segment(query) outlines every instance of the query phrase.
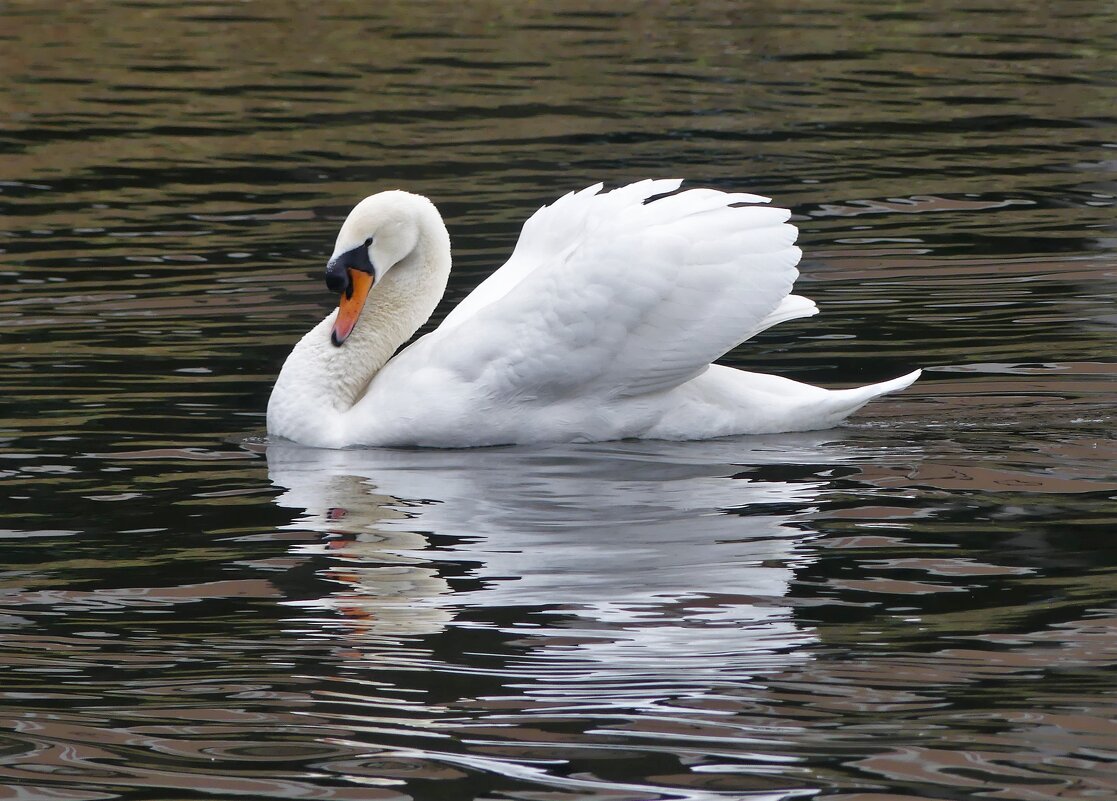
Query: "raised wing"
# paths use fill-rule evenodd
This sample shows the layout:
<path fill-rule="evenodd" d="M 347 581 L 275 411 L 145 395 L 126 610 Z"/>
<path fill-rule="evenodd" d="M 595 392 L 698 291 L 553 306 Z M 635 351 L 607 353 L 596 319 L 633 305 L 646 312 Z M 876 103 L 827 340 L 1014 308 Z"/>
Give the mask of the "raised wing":
<path fill-rule="evenodd" d="M 771 322 L 811 313 L 801 302 L 781 306 L 795 280 L 800 252 L 793 244 L 797 233 L 786 210 L 754 205 L 745 207 L 730 204 L 766 202 L 762 197 L 697 188 L 646 202 L 647 198 L 677 189 L 679 181 L 644 181 L 602 194 L 599 185 L 566 196 L 529 218 L 511 260 L 461 303 L 436 331 L 419 342 L 407 356 L 435 369 L 452 371 L 458 379 L 491 398 L 552 401 L 576 397 L 624 397 L 670 389 L 702 372 L 714 360 Z"/>
<path fill-rule="evenodd" d="M 531 272 L 584 238 L 587 232 L 602 219 L 634 202 L 641 202 L 654 195 L 671 193 L 680 187 L 682 179 L 647 179 L 607 193 L 600 193 L 604 185 L 599 183 L 578 191 L 572 191 L 547 206 L 541 207 L 524 223 L 516 247 L 507 262 L 479 285 L 444 318 L 441 328 L 455 326 L 505 294 Z"/>

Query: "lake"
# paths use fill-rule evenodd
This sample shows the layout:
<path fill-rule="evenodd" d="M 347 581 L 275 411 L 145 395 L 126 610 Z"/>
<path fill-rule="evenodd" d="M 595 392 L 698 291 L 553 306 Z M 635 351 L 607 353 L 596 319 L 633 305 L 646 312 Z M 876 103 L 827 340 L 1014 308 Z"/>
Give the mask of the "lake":
<path fill-rule="evenodd" d="M 1117 798 L 1117 214 L 1117 9 L 1110 3 L 855 2 L 693 3 L 51 3 L 0 6 L 0 394 L 0 797 L 16 799 L 401 799 L 875 801 L 982 798 L 1028 801 Z M 508 256 L 527 215 L 573 188 L 676 175 L 693 185 L 764 194 L 793 211 L 804 253 L 797 291 L 817 301 L 822 315 L 782 325 L 726 354 L 725 363 L 833 387 L 866 383 L 925 367 L 923 379 L 830 431 L 688 443 L 634 442 L 463 450 L 314 450 L 265 439 L 264 412 L 272 382 L 292 344 L 336 303 L 322 279 L 339 223 L 360 197 L 396 186 L 429 195 L 444 213 L 454 245 L 455 273 L 432 325 Z"/>

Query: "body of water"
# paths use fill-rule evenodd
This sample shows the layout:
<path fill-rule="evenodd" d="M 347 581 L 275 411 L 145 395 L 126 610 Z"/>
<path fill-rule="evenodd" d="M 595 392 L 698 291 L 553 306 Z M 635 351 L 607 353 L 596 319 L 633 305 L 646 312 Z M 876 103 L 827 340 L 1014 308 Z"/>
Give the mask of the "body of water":
<path fill-rule="evenodd" d="M 1103 2 L 983 4 L 967 0 L 906 4 L 807 1 L 802 3 L 201 3 L 8 3 L 0 14 L 0 798 L 58 800 L 203 798 L 644 800 L 833 798 L 851 801 L 1110 799 L 1117 796 L 1117 311 L 1117 10 Z M 726 363 L 834 386 L 881 380 L 924 366 L 924 378 L 830 432 L 688 443 L 636 442 L 455 451 L 318 450 L 265 441 L 263 409 L 289 347 L 334 304 L 322 276 L 339 222 L 364 195 L 396 186 L 429 195 L 445 213 L 457 268 L 435 322 L 511 252 L 521 221 L 540 205 L 591 183 L 678 176 L 700 185 L 765 194 L 793 210 L 805 253 L 798 291 L 817 301 L 823 314 L 781 326 L 727 354 Z"/>

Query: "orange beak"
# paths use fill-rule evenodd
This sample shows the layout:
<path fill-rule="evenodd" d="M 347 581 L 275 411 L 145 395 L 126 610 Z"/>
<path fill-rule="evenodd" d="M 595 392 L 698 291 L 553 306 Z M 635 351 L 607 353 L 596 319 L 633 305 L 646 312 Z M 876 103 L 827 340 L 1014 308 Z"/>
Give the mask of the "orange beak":
<path fill-rule="evenodd" d="M 352 332 L 357 322 L 365 303 L 368 294 L 374 283 L 373 275 L 360 270 L 348 269 L 349 284 L 347 290 L 341 295 L 338 312 L 331 335 L 331 340 L 336 347 L 342 345 Z"/>

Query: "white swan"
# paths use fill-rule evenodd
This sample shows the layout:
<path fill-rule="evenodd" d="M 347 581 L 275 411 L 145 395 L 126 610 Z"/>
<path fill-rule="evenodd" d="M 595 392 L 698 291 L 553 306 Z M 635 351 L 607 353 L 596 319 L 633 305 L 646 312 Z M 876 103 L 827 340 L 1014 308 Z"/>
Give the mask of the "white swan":
<path fill-rule="evenodd" d="M 444 292 L 451 265 L 449 235 L 437 210 L 427 198 L 399 191 L 383 192 L 360 201 L 343 223 L 327 268 L 327 286 L 342 294 L 339 307 L 305 335 L 286 358 L 266 410 L 268 434 L 317 447 L 376 446 L 466 446 L 632 438 L 701 439 L 735 434 L 798 431 L 832 427 L 874 397 L 909 386 L 920 372 L 856 389 L 830 390 L 710 363 L 735 346 L 776 323 L 818 313 L 813 301 L 790 294 L 800 253 L 788 210 L 752 205 L 768 198 L 698 188 L 648 200 L 678 190 L 680 180 L 645 180 L 604 193 L 601 184 L 564 196 L 527 219 L 512 257 L 462 301 L 435 330 L 393 355 L 429 317 Z"/>

